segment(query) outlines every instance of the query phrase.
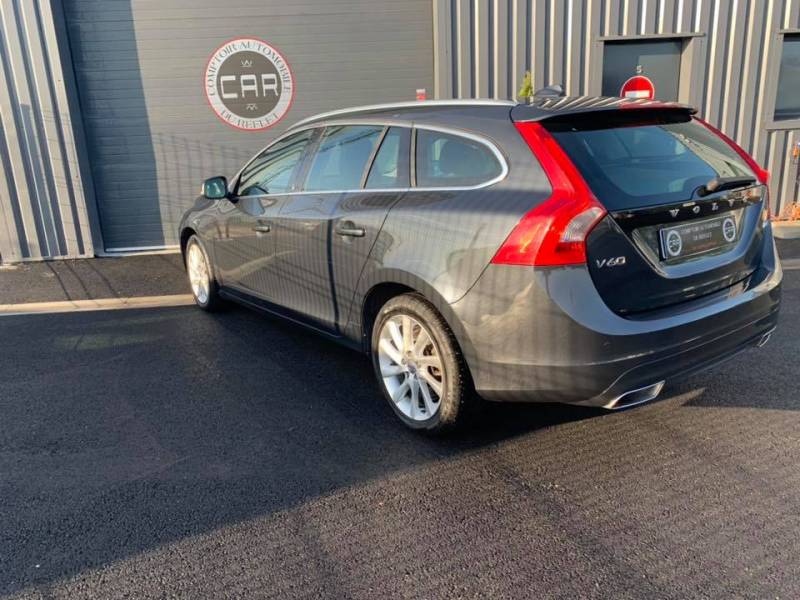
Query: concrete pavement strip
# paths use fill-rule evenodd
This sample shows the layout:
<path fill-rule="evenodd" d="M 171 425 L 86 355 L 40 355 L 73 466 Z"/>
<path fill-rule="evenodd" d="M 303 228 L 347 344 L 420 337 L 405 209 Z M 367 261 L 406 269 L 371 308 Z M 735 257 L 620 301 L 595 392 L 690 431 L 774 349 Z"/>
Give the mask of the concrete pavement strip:
<path fill-rule="evenodd" d="M 796 258 L 789 259 L 783 259 L 781 262 L 782 268 L 785 270 L 800 270 L 800 259 Z"/>
<path fill-rule="evenodd" d="M 175 294 L 169 295 L 92 299 L 23 303 L 0 304 L 0 316 L 14 316 L 34 314 L 46 314 L 108 310 L 186 306 L 194 303 L 192 294 Z M 800 270 L 800 258 L 788 258 L 781 261 L 784 270 Z"/>
<path fill-rule="evenodd" d="M 186 306 L 195 303 L 191 294 L 168 295 L 118 298 L 90 299 L 79 300 L 10 304 L 0 304 L 0 316 L 11 316 L 35 314 L 52 314 L 57 313 L 128 309 Z"/>

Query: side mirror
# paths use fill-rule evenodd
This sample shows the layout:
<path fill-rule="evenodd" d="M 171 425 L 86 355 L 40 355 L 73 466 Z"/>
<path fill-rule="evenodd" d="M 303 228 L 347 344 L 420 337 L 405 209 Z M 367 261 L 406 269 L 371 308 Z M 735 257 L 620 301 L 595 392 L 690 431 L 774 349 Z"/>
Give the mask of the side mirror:
<path fill-rule="evenodd" d="M 217 176 L 205 180 L 202 187 L 202 195 L 206 198 L 212 200 L 219 200 L 228 197 L 227 179 L 223 176 Z"/>

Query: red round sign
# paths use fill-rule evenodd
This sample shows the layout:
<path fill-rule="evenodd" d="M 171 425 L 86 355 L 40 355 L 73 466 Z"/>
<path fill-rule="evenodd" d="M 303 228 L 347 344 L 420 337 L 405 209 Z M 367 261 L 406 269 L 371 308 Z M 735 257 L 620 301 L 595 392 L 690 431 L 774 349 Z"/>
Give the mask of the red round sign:
<path fill-rule="evenodd" d="M 653 82 L 647 77 L 643 75 L 635 75 L 627 80 L 622 86 L 620 92 L 620 96 L 624 98 L 643 99 L 653 99 L 655 95 L 655 88 Z"/>

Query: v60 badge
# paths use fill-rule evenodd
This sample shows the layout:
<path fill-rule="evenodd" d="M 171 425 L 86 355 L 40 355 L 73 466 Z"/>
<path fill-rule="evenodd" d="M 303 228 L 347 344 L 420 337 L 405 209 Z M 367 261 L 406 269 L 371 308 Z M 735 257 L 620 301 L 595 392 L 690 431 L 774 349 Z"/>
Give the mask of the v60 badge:
<path fill-rule="evenodd" d="M 626 264 L 626 256 L 620 256 L 618 257 L 607 258 L 601 259 L 597 259 L 596 262 L 598 268 L 611 267 L 621 266 Z"/>

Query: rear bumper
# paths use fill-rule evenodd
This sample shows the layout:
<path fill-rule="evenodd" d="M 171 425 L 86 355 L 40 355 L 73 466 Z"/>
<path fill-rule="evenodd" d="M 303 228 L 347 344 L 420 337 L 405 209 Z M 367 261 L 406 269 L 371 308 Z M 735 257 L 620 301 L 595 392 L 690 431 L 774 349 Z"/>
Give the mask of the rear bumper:
<path fill-rule="evenodd" d="M 638 402 L 635 394 L 630 396 L 630 401 L 628 394 L 641 390 L 648 390 L 659 384 L 666 382 L 680 380 L 700 371 L 716 366 L 731 359 L 747 349 L 763 345 L 775 329 L 777 322 L 777 311 L 755 322 L 718 338 L 683 349 L 673 354 L 640 364 L 630 369 L 621 375 L 602 393 L 588 400 L 575 402 L 580 405 L 619 408 Z M 660 386 L 653 396 L 647 399 L 654 399 L 660 391 Z"/>
<path fill-rule="evenodd" d="M 568 267 L 548 270 L 523 267 L 490 265 L 470 292 L 451 307 L 459 321 L 460 339 L 478 393 L 490 401 L 558 402 L 594 406 L 607 406 L 622 394 L 665 381 L 676 380 L 719 363 L 755 345 L 776 327 L 780 305 L 782 273 L 771 238 L 762 268 L 745 284 L 639 318 L 624 318 L 611 311 L 600 298 L 585 267 Z"/>

